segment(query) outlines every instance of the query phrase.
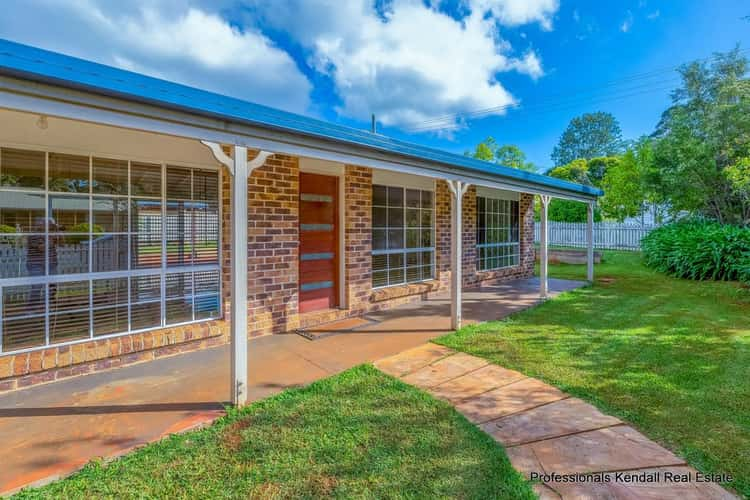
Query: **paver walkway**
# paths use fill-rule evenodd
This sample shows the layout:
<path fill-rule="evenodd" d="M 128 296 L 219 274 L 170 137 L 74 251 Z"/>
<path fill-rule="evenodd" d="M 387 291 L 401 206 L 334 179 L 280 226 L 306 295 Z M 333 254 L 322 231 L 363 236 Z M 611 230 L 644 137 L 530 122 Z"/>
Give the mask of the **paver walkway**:
<path fill-rule="evenodd" d="M 736 497 L 714 483 L 696 481 L 697 472 L 671 452 L 655 443 L 618 419 L 604 414 L 591 405 L 538 380 L 487 362 L 487 360 L 428 343 L 375 362 L 376 367 L 451 403 L 461 413 L 504 446 L 513 466 L 528 478 L 533 478 L 534 474 L 547 475 L 533 487 L 542 499 L 678 499 L 683 500 L 732 499 Z M 576 482 L 569 482 L 561 477 L 548 477 L 552 474 L 566 475 L 581 474 L 586 478 L 575 478 Z M 682 482 L 667 480 L 691 475 Z"/>

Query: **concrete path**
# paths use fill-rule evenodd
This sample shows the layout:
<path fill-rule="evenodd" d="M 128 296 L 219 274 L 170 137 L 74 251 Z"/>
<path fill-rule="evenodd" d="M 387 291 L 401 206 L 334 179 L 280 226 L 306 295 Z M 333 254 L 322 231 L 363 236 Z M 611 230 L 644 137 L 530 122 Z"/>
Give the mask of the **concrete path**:
<path fill-rule="evenodd" d="M 449 402 L 469 420 L 504 446 L 514 467 L 528 478 L 541 480 L 533 487 L 542 499 L 666 499 L 693 500 L 737 498 L 714 483 L 697 481 L 697 471 L 686 465 L 685 461 L 647 438 L 615 417 L 605 415 L 591 405 L 572 397 L 541 381 L 487 362 L 480 358 L 429 343 L 375 362 L 375 366 L 383 371 Z M 560 476 L 575 474 L 587 476 L 570 481 Z"/>
<path fill-rule="evenodd" d="M 95 457 L 114 457 L 169 434 L 209 423 L 223 414 L 223 405 L 229 398 L 229 347 L 223 346 L 47 384 L 0 395 L 0 441 L 3 445 L 0 461 L 0 494 L 31 484 L 40 484 L 68 475 Z M 450 331 L 450 300 L 446 293 L 419 302 L 368 316 L 367 321 L 343 321 L 320 328 L 326 335 L 318 340 L 310 341 L 293 334 L 259 338 L 249 341 L 249 397 L 252 402 L 291 387 L 304 385 L 362 363 L 369 362 L 404 351 Z M 467 323 L 501 318 L 535 304 L 538 297 L 538 280 L 530 279 L 466 290 L 464 296 L 464 316 Z M 581 286 L 581 281 L 550 280 L 552 295 Z"/>

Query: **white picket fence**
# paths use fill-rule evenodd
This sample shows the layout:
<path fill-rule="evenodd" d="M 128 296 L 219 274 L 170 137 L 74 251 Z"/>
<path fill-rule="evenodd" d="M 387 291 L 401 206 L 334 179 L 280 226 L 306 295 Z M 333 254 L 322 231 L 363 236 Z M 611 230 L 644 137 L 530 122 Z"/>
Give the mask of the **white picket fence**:
<path fill-rule="evenodd" d="M 594 223 L 594 247 L 600 249 L 611 249 L 640 250 L 641 239 L 658 226 L 654 225 L 645 226 L 632 224 L 605 222 Z M 587 247 L 587 224 L 549 221 L 549 245 L 573 247 Z M 540 222 L 536 222 L 534 229 L 534 241 L 538 244 L 540 240 L 541 228 Z"/>
<path fill-rule="evenodd" d="M 29 263 L 44 266 L 43 256 L 36 256 L 29 260 L 28 252 L 26 248 L 0 244 L 0 277 L 14 277 L 25 276 L 29 274 L 27 267 Z M 88 272 L 88 258 L 89 247 L 87 243 L 78 244 L 60 245 L 56 248 L 57 256 L 57 273 L 62 274 L 83 273 Z M 97 246 L 93 256 L 93 264 L 95 269 L 108 267 L 117 258 L 115 250 L 112 245 L 101 244 Z"/>

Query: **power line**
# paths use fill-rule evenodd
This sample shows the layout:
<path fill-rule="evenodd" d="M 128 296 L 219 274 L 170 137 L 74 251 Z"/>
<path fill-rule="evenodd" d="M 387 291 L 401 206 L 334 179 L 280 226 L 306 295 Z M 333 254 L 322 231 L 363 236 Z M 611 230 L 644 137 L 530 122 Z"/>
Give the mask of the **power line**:
<path fill-rule="evenodd" d="M 656 87 L 636 92 L 628 93 L 612 97 L 596 99 L 588 102 L 576 103 L 571 102 L 553 109 L 555 111 L 563 111 L 575 109 L 579 107 L 583 104 L 593 105 L 626 100 L 633 97 L 669 90 L 673 88 L 670 84 L 665 86 Z M 525 114 L 521 114 L 518 118 L 514 118 L 515 122 L 537 117 L 544 114 L 545 113 Z"/>
<path fill-rule="evenodd" d="M 499 106 L 487 108 L 482 108 L 472 111 L 448 114 L 417 122 L 413 122 L 412 125 L 419 125 L 454 118 L 458 116 L 472 116 L 476 114 L 489 114 L 494 112 L 521 106 L 517 104 L 508 104 Z M 609 87 L 634 80 L 648 78 L 656 76 L 660 76 L 664 72 L 653 72 L 636 77 L 632 77 L 622 80 L 606 82 L 596 86 L 579 88 L 572 92 L 564 93 L 559 93 L 550 95 L 545 99 L 549 100 L 558 96 L 563 97 L 575 96 L 575 95 L 585 91 L 592 90 L 597 91 L 603 88 Z"/>
<path fill-rule="evenodd" d="M 599 92 L 603 89 L 641 80 L 648 80 L 664 74 L 670 73 L 684 65 L 693 62 L 706 62 L 720 58 L 720 53 L 712 56 L 667 67 L 660 68 L 618 79 L 603 82 L 595 86 L 583 87 L 571 92 L 554 94 L 534 104 L 531 108 L 526 107 L 522 109 L 543 109 L 542 105 L 546 103 L 552 105 L 557 104 L 555 97 L 574 98 L 587 94 Z M 442 129 L 455 126 L 455 120 L 469 119 L 501 113 L 505 111 L 523 107 L 518 102 L 505 105 L 480 109 L 459 113 L 446 114 L 417 122 L 415 122 L 401 129 L 407 132 L 416 132 Z M 619 89 L 615 92 L 630 91 L 642 87 L 660 84 L 675 80 L 679 78 L 676 74 L 673 78 L 645 83 L 625 89 Z M 738 53 L 746 53 L 749 49 L 738 50 Z"/>
<path fill-rule="evenodd" d="M 552 94 L 548 99 L 558 96 L 573 96 L 591 90 L 597 91 L 603 88 L 614 86 L 632 81 L 650 78 L 671 72 L 681 67 L 684 63 L 678 65 L 660 68 L 618 79 L 603 82 L 595 86 L 579 88 L 572 92 L 564 93 Z M 520 106 L 516 104 L 510 104 L 501 106 L 486 108 L 460 113 L 454 113 L 417 122 L 412 123 L 413 127 L 433 122 L 442 121 L 459 117 L 467 117 L 475 115 L 492 114 L 496 112 Z M 720 55 L 715 55 L 701 59 L 689 62 L 709 61 L 717 59 Z M 747 52 L 749 49 L 739 50 L 739 53 Z"/>
<path fill-rule="evenodd" d="M 617 90 L 617 91 L 601 95 L 585 96 L 572 97 L 572 99 L 555 101 L 542 101 L 522 108 L 521 111 L 526 112 L 525 116 L 539 115 L 553 111 L 557 111 L 586 104 L 592 104 L 622 99 L 628 97 L 659 91 L 670 90 L 678 81 L 677 77 L 647 84 Z M 455 118 L 445 120 L 427 125 L 408 129 L 408 131 L 415 132 L 437 130 L 455 127 Z M 476 118 L 481 116 L 494 114 L 490 112 L 486 112 L 481 115 L 472 115 L 471 118 Z M 520 105 L 508 106 L 508 109 L 521 108 Z"/>

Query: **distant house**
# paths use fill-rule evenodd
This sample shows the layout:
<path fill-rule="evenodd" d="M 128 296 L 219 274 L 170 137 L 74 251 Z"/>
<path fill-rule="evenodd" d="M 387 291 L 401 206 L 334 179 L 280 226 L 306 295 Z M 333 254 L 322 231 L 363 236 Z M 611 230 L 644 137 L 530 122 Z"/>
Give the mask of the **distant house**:
<path fill-rule="evenodd" d="M 488 163 L 293 114 L 0 39 L 0 229 L 0 391 L 191 349 L 233 341 L 233 397 L 241 404 L 245 396 L 247 337 L 280 333 L 391 307 L 439 290 L 453 289 L 453 326 L 461 325 L 461 286 L 533 275 L 533 196 L 560 197 L 590 204 L 602 193 L 597 189 Z"/>

